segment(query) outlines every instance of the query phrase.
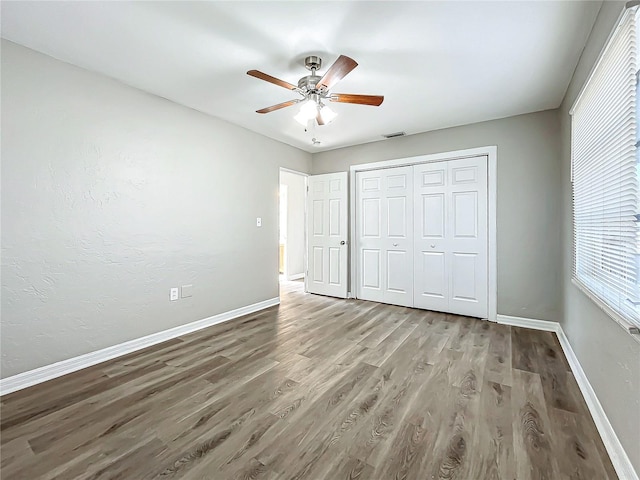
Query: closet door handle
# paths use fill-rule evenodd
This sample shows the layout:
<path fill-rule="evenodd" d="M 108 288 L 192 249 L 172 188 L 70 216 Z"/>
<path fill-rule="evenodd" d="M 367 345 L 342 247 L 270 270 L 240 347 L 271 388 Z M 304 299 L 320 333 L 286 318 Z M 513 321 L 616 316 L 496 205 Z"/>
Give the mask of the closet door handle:
<path fill-rule="evenodd" d="M 431 248 L 435 248 L 437 246 L 435 244 L 431 244 L 430 246 Z"/>
<path fill-rule="evenodd" d="M 398 246 L 398 243 L 393 243 L 393 246 L 396 247 Z"/>

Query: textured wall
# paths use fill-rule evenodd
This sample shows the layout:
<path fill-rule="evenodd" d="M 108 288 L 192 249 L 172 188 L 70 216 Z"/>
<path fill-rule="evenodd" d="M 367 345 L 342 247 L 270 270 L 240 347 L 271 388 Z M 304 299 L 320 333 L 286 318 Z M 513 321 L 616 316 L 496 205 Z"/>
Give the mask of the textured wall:
<path fill-rule="evenodd" d="M 608 417 L 636 470 L 640 474 L 640 342 L 625 331 L 575 286 L 571 283 L 572 263 L 572 202 L 570 177 L 571 155 L 570 118 L 569 111 L 595 63 L 623 8 L 625 2 L 604 2 L 575 72 L 560 110 L 562 149 L 563 226 L 564 264 L 564 311 L 563 328 Z"/>
<path fill-rule="evenodd" d="M 560 212 L 558 208 L 560 198 L 559 129 L 557 114 L 554 110 L 468 125 L 319 153 L 313 155 L 313 173 L 323 173 L 348 170 L 351 165 L 497 144 L 497 233 L 498 313 L 502 314 L 556 321 L 560 318 L 562 306 L 560 265 L 562 257 L 560 238 Z"/>
<path fill-rule="evenodd" d="M 279 165 L 305 172 L 310 170 L 310 155 L 280 143 L 3 40 L 2 45 L 2 266 L 1 373 L 4 377 L 278 296 L 278 203 Z M 169 287 L 193 283 L 194 297 L 170 303 Z M 255 228 L 258 215 L 263 219 L 263 228 Z"/>

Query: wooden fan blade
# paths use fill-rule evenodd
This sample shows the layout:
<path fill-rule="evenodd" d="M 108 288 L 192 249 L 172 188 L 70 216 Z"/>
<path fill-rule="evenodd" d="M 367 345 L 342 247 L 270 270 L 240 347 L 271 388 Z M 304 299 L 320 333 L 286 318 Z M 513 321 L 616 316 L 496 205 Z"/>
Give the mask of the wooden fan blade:
<path fill-rule="evenodd" d="M 358 64 L 352 58 L 342 55 L 341 55 L 328 70 L 317 84 L 316 88 L 323 88 L 328 90 L 355 68 Z"/>
<path fill-rule="evenodd" d="M 319 126 L 325 125 L 324 121 L 323 120 L 319 110 L 316 116 L 316 120 Z"/>
<path fill-rule="evenodd" d="M 281 109 L 295 104 L 299 102 L 298 100 L 293 100 L 289 101 L 278 104 L 258 110 L 255 112 L 262 114 L 269 113 L 273 111 Z"/>
<path fill-rule="evenodd" d="M 367 105 L 373 106 L 377 106 L 381 105 L 384 99 L 384 96 L 374 95 L 345 94 L 337 93 L 335 94 L 331 94 L 330 101 L 334 102 L 347 103 Z"/>
<path fill-rule="evenodd" d="M 297 86 L 284 81 L 257 70 L 251 70 L 247 72 L 247 74 L 254 77 L 274 84 L 291 90 L 296 90 Z"/>

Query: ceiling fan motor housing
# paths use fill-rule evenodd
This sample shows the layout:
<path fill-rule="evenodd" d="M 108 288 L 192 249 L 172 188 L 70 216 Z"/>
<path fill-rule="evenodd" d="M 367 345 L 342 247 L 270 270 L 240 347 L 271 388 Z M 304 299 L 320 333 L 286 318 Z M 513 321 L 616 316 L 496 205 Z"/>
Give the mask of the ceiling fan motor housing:
<path fill-rule="evenodd" d="M 306 76 L 301 78 L 298 82 L 298 88 L 299 88 L 307 93 L 316 93 L 316 86 L 322 77 L 316 75 L 316 71 L 320 69 L 322 65 L 322 61 L 320 57 L 316 56 L 306 56 L 304 63 L 306 68 L 312 72 L 311 75 Z"/>
<path fill-rule="evenodd" d="M 315 75 L 310 75 L 301 78 L 298 82 L 298 88 L 307 92 L 312 92 L 316 90 L 316 84 L 320 81 L 322 77 Z"/>
<path fill-rule="evenodd" d="M 307 56 L 304 63 L 306 68 L 311 71 L 320 69 L 322 65 L 322 61 L 320 57 L 316 56 Z"/>

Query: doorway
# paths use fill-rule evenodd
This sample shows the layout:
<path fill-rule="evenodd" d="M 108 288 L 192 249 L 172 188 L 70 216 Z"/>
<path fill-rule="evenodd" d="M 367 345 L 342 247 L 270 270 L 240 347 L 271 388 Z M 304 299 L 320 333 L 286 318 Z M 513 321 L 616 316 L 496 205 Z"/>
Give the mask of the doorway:
<path fill-rule="evenodd" d="M 283 168 L 280 168 L 279 187 L 279 276 L 281 282 L 304 281 L 306 268 L 306 234 L 305 230 L 306 210 L 305 204 L 307 187 L 307 174 Z"/>

